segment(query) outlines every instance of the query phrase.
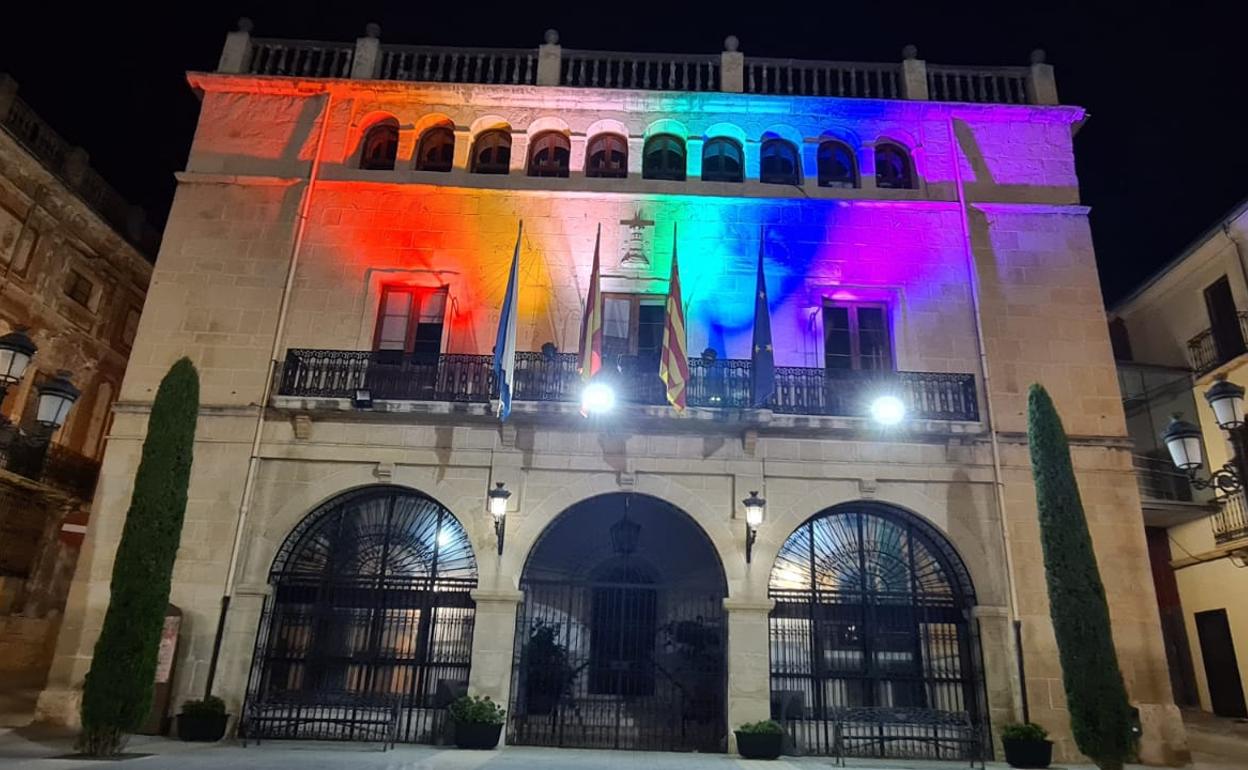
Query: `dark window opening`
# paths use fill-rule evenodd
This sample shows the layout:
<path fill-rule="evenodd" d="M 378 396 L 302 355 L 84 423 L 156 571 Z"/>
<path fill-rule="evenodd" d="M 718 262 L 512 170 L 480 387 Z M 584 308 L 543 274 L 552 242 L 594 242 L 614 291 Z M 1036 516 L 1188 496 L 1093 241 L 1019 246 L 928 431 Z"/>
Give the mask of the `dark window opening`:
<path fill-rule="evenodd" d="M 663 134 L 652 137 L 646 141 L 643 153 L 643 178 L 678 181 L 683 181 L 686 177 L 686 153 L 684 141 L 674 135 Z"/>
<path fill-rule="evenodd" d="M 731 182 L 739 183 L 743 181 L 743 157 L 740 145 L 730 139 L 719 137 L 705 141 L 703 149 L 702 170 L 702 181 Z"/>
<path fill-rule="evenodd" d="M 509 133 L 503 130 L 492 130 L 481 134 L 476 141 L 473 149 L 472 172 L 483 174 L 498 174 L 505 175 L 509 173 L 511 142 L 511 137 Z"/>
<path fill-rule="evenodd" d="M 853 156 L 848 146 L 838 141 L 824 141 L 819 145 L 817 153 L 818 183 L 820 187 L 849 188 L 857 187 L 857 175 Z"/>
<path fill-rule="evenodd" d="M 627 162 L 627 142 L 624 137 L 616 134 L 601 134 L 591 138 L 587 152 L 586 176 L 601 178 L 626 178 L 628 173 Z"/>
<path fill-rule="evenodd" d="M 1233 295 L 1228 278 L 1224 275 L 1204 290 L 1204 297 L 1211 325 L 1211 332 L 1219 362 L 1226 362 L 1245 352 L 1245 341 Z"/>
<path fill-rule="evenodd" d="M 781 139 L 768 139 L 763 142 L 761 148 L 760 179 L 763 183 L 796 185 L 800 184 L 800 165 L 796 148 L 792 143 Z"/>
<path fill-rule="evenodd" d="M 362 144 L 360 168 L 368 170 L 393 170 L 396 162 L 399 128 L 397 121 L 390 119 L 386 119 L 370 127 L 366 133 Z"/>
<path fill-rule="evenodd" d="M 531 144 L 528 171 L 528 176 L 567 178 L 569 174 L 570 156 L 570 144 L 566 135 L 556 132 L 546 132 L 536 136 Z"/>
<path fill-rule="evenodd" d="M 441 351 L 445 317 L 446 289 L 438 289 L 388 286 L 383 288 L 373 347 L 378 352 L 378 360 L 383 363 L 400 363 L 407 354 L 415 361 L 424 362 L 436 361 Z"/>
<path fill-rule="evenodd" d="M 71 270 L 69 280 L 65 288 L 65 294 L 71 299 L 85 308 L 90 309 L 90 304 L 94 288 L 92 281 L 75 270 Z"/>
<path fill-rule="evenodd" d="M 448 172 L 452 169 L 453 162 L 455 141 L 453 129 L 446 126 L 437 126 L 427 130 L 422 134 L 417 151 L 417 170 L 425 171 Z"/>
<path fill-rule="evenodd" d="M 909 156 L 903 148 L 893 143 L 885 142 L 877 145 L 875 150 L 876 172 L 876 186 L 881 189 L 914 189 L 914 177 Z"/>

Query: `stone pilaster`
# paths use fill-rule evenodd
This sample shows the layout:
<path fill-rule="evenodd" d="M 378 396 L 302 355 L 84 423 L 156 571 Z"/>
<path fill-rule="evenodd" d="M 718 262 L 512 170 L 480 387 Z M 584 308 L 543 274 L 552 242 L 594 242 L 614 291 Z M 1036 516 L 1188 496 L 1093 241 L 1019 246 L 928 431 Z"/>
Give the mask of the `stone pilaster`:
<path fill-rule="evenodd" d="M 544 43 L 538 48 L 538 57 L 536 85 L 559 86 L 561 77 L 561 48 L 558 31 L 550 29 L 545 32 Z"/>
<path fill-rule="evenodd" d="M 917 48 L 913 45 L 908 45 L 903 48 L 903 67 L 901 88 L 903 98 L 913 100 L 925 100 L 929 99 L 926 64 L 925 60 L 919 59 L 917 55 Z"/>
<path fill-rule="evenodd" d="M 774 605 L 772 600 L 729 599 L 723 601 L 727 614 L 728 644 L 728 677 L 727 701 L 729 754 L 736 752 L 733 730 L 742 723 L 764 720 L 770 718 L 770 658 L 768 616 Z"/>
<path fill-rule="evenodd" d="M 470 694 L 486 696 L 509 709 L 517 606 L 523 598 L 522 591 L 477 589 L 470 593 L 476 604 L 474 621 L 469 689 Z"/>
<path fill-rule="evenodd" d="M 368 23 L 366 27 L 366 33 L 364 37 L 357 38 L 352 62 L 351 79 L 375 79 L 378 75 L 381 62 L 380 41 L 380 26 L 375 23 Z"/>
<path fill-rule="evenodd" d="M 228 33 L 218 64 L 217 71 L 223 73 L 243 73 L 249 62 L 251 44 L 250 40 L 253 23 L 249 18 L 243 17 L 238 20 L 238 30 Z"/>
<path fill-rule="evenodd" d="M 1031 104 L 1042 105 L 1055 105 L 1060 104 L 1053 67 L 1046 62 L 1046 54 L 1042 49 L 1033 50 L 1030 57 L 1030 68 L 1027 80 L 1027 94 Z"/>
<path fill-rule="evenodd" d="M 725 92 L 740 93 L 744 91 L 744 55 L 739 50 L 739 41 L 737 37 L 730 35 L 724 40 L 724 50 L 721 55 L 721 91 Z"/>

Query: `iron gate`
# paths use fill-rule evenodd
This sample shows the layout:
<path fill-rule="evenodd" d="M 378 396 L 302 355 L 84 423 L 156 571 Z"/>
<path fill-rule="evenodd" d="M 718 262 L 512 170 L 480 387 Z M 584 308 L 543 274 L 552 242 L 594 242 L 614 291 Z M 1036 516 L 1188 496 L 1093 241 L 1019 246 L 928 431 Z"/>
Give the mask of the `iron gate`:
<path fill-rule="evenodd" d="M 517 615 L 508 741 L 517 744 L 587 748 L 722 752 L 726 749 L 726 628 L 723 606 L 726 587 L 718 557 L 706 534 L 685 514 L 660 499 L 623 492 L 590 499 L 565 511 L 543 534 L 529 556 L 519 585 L 525 594 Z"/>
<path fill-rule="evenodd" d="M 524 581 L 525 598 L 518 614 L 510 741 L 516 744 L 565 747 L 714 752 L 725 750 L 725 628 L 721 596 L 687 592 L 617 573 L 615 579 L 580 583 Z"/>
<path fill-rule="evenodd" d="M 967 570 L 939 532 L 910 514 L 879 505 L 859 503 L 836 507 L 807 521 L 792 534 L 779 552 L 770 577 L 770 594 L 776 603 L 770 617 L 772 716 L 783 723 L 796 751 L 824 755 L 836 752 L 838 739 L 842 753 L 863 756 L 922 758 L 968 758 L 979 755 L 981 735 L 986 735 L 977 637 L 969 616 L 975 600 Z"/>
<path fill-rule="evenodd" d="M 270 576 L 273 591 L 264 608 L 254 654 L 243 721 L 248 738 L 350 739 L 375 737 L 384 729 L 393 729 L 399 742 L 432 742 L 443 729 L 446 703 L 467 689 L 475 605 L 469 593 L 477 585 L 476 566 L 466 534 L 451 513 L 431 499 L 411 491 L 388 487 L 362 489 L 337 498 L 306 517 L 283 543 Z"/>

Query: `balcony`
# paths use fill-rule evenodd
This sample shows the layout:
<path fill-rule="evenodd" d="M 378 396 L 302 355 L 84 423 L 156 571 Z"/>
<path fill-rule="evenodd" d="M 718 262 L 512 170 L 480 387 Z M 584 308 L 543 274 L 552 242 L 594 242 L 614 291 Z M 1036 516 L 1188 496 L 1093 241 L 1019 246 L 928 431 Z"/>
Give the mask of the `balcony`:
<path fill-rule="evenodd" d="M 1230 361 L 1247 351 L 1242 340 L 1248 340 L 1248 311 L 1239 311 L 1238 315 L 1241 341 L 1237 349 L 1222 351 L 1217 344 L 1212 328 L 1208 328 L 1191 338 L 1187 344 L 1188 360 L 1197 376 L 1202 375 Z"/>
<path fill-rule="evenodd" d="M 443 354 L 431 360 L 389 360 L 383 352 L 291 349 L 278 373 L 277 395 L 308 398 L 352 398 L 356 389 L 367 388 L 373 400 L 404 400 L 476 403 L 486 403 L 497 394 L 490 355 Z M 979 416 L 974 375 L 957 373 L 833 371 L 815 368 L 776 367 L 776 391 L 767 408 L 778 414 L 837 417 L 867 417 L 871 399 L 880 392 L 896 395 L 907 404 L 909 419 L 978 422 Z M 575 354 L 517 353 L 514 401 L 578 403 L 582 383 Z M 687 398 L 689 407 L 742 410 L 750 407 L 751 362 L 747 360 L 713 360 L 689 358 L 690 376 Z M 618 400 L 637 405 L 665 405 L 665 388 L 653 363 L 642 367 L 636 358 L 622 359 L 614 379 Z"/>
<path fill-rule="evenodd" d="M 16 433 L 11 429 L 0 432 L 0 467 L 28 480 L 81 500 L 89 501 L 93 496 L 99 470 L 99 463 L 57 444 L 49 444 L 46 438 Z"/>
<path fill-rule="evenodd" d="M 1218 497 L 1218 508 L 1212 519 L 1212 527 L 1216 545 L 1224 547 L 1240 541 L 1239 545 L 1248 547 L 1248 506 L 1245 502 L 1245 494 L 1243 490 Z"/>

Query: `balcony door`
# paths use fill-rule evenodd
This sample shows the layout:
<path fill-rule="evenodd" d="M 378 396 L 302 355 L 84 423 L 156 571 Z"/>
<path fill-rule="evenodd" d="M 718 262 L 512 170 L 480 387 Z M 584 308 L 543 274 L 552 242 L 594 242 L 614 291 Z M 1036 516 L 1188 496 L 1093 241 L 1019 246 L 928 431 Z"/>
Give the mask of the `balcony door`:
<path fill-rule="evenodd" d="M 1219 363 L 1229 361 L 1245 351 L 1245 342 L 1230 285 L 1227 276 L 1223 276 L 1204 290 L 1204 296 L 1211 326 L 1211 331 Z"/>
<path fill-rule="evenodd" d="M 826 302 L 823 311 L 824 360 L 829 374 L 849 370 L 860 370 L 881 372 L 893 370 L 892 346 L 889 332 L 887 307 L 881 303 L 857 303 Z"/>
<path fill-rule="evenodd" d="M 1195 621 L 1208 685 L 1212 711 L 1218 716 L 1236 718 L 1248 717 L 1248 708 L 1239 674 L 1239 668 L 1227 612 L 1225 608 L 1195 613 Z"/>
<path fill-rule="evenodd" d="M 611 372 L 619 372 L 630 398 L 645 403 L 662 401 L 662 383 L 658 376 L 665 321 L 666 295 L 630 294 L 603 294 L 603 340 L 604 366 Z"/>
<path fill-rule="evenodd" d="M 408 360 L 420 364 L 436 364 L 442 348 L 446 300 L 446 288 L 433 288 L 398 286 L 383 286 L 374 340 L 374 347 L 379 363 L 398 364 Z"/>

